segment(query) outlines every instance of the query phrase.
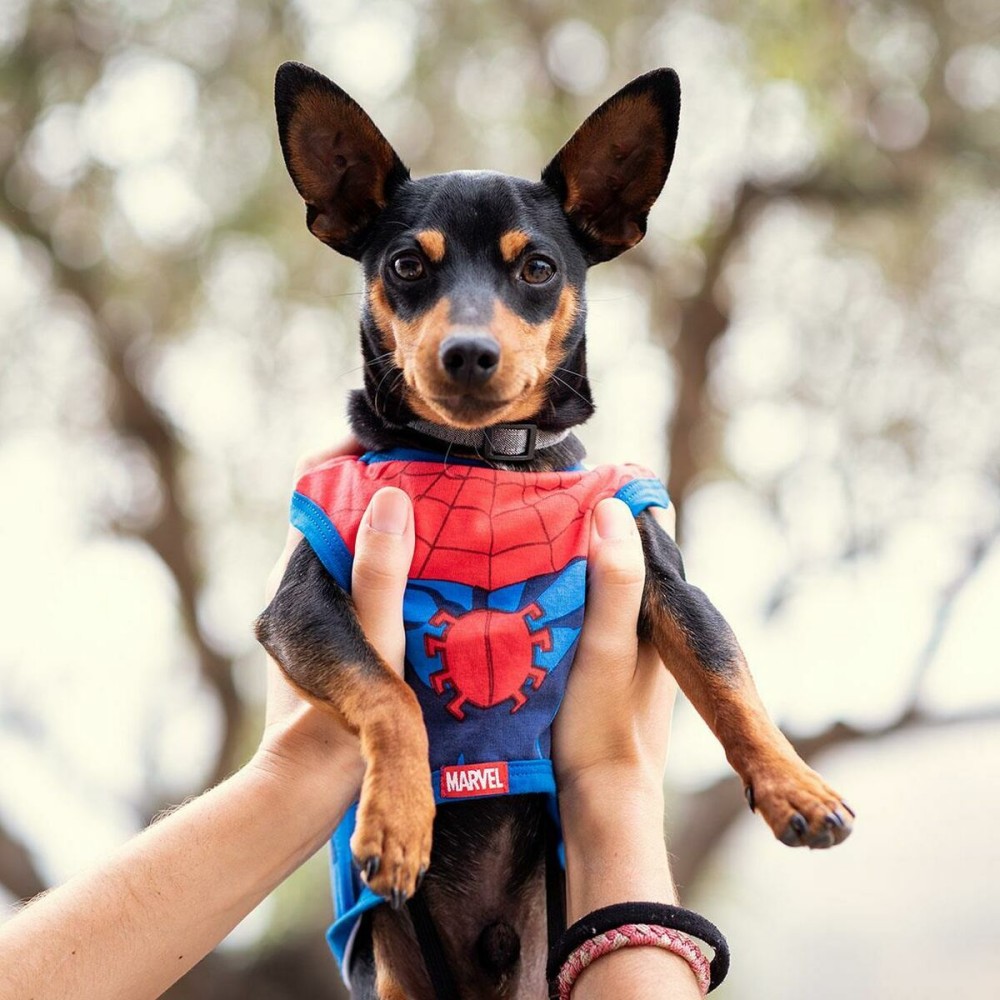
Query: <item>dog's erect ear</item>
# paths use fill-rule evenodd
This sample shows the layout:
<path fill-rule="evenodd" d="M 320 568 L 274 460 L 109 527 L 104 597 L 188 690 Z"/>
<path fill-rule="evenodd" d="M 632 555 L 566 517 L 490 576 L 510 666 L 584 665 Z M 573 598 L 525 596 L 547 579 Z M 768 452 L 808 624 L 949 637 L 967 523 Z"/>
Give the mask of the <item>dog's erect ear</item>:
<path fill-rule="evenodd" d="M 307 224 L 312 234 L 338 251 L 354 258 L 359 257 L 372 223 L 385 206 L 395 189 L 409 178 L 408 170 L 364 110 L 347 94 L 319 72 L 301 64 L 289 62 L 278 68 L 275 83 L 275 101 L 280 141 L 287 169 L 307 206 Z"/>
<path fill-rule="evenodd" d="M 589 116 L 543 171 L 542 180 L 556 193 L 591 264 L 610 259 L 638 243 L 646 233 L 647 214 L 663 186 L 672 162 L 679 120 L 680 90 L 678 77 L 672 70 L 660 69 L 645 74 L 625 86 Z"/>

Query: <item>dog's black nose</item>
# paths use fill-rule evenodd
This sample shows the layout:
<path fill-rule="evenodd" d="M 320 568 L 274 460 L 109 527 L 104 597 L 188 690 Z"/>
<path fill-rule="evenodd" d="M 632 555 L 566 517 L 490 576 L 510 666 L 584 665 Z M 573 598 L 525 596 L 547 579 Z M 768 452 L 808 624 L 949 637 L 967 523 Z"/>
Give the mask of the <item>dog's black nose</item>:
<path fill-rule="evenodd" d="M 485 383 L 496 371 L 500 361 L 500 344 L 490 336 L 477 335 L 473 336 L 463 334 L 449 337 L 442 342 L 439 354 L 444 369 L 455 382 L 468 386 Z"/>

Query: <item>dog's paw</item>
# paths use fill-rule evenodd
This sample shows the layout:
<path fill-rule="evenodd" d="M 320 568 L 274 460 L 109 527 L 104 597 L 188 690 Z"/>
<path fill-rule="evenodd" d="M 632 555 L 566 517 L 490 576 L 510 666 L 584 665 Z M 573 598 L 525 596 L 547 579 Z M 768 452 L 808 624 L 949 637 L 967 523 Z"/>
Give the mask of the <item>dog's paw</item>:
<path fill-rule="evenodd" d="M 399 908 L 415 893 L 429 864 L 435 807 L 427 763 L 407 766 L 396 760 L 389 766 L 369 765 L 362 787 L 355 830 L 351 839 L 351 850 L 365 882 L 373 891 L 387 899 L 394 908 Z"/>
<path fill-rule="evenodd" d="M 786 763 L 759 774 L 746 787 L 746 796 L 751 809 L 761 814 L 779 841 L 788 846 L 804 846 L 815 849 L 829 848 L 842 842 L 851 834 L 855 813 L 820 776 L 800 761 Z"/>

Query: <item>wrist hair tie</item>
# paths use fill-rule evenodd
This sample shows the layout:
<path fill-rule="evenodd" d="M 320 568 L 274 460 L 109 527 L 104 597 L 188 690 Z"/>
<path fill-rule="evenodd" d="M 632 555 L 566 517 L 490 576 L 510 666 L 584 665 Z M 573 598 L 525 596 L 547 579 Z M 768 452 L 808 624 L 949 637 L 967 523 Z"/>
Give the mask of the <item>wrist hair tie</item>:
<path fill-rule="evenodd" d="M 604 955 L 626 947 L 649 946 L 660 947 L 686 959 L 697 980 L 703 996 L 714 989 L 724 980 L 729 968 L 729 950 L 725 938 L 714 924 L 695 912 L 667 904 L 648 902 L 625 902 L 594 910 L 567 929 L 551 951 L 547 968 L 551 1000 L 569 1000 L 572 987 L 585 968 Z M 710 963 L 693 938 L 711 947 L 714 953 Z"/>

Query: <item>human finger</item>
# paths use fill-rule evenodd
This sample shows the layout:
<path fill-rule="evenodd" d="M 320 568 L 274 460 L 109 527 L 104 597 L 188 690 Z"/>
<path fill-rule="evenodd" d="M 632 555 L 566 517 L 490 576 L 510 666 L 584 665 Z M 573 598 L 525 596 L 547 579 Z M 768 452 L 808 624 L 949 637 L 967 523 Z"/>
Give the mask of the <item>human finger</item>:
<path fill-rule="evenodd" d="M 635 522 L 630 510 L 621 500 L 607 499 L 597 505 L 592 521 L 588 565 L 588 589 L 586 615 L 577 658 L 577 670 L 589 671 L 588 664 L 595 665 L 595 676 L 607 679 L 609 666 L 619 664 L 628 668 L 630 676 L 635 663 L 637 643 L 636 628 L 645 576 L 642 548 Z"/>
<path fill-rule="evenodd" d="M 359 526 L 352 575 L 352 592 L 358 617 L 367 638 L 393 669 L 402 672 L 405 637 L 402 620 L 402 602 L 414 550 L 414 533 L 412 507 L 409 497 L 402 491 L 393 487 L 385 487 L 375 494 Z"/>
<path fill-rule="evenodd" d="M 333 458 L 362 453 L 363 448 L 355 437 L 349 436 L 332 446 L 322 449 L 299 458 L 296 464 L 294 476 L 296 481 L 317 466 Z"/>

